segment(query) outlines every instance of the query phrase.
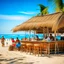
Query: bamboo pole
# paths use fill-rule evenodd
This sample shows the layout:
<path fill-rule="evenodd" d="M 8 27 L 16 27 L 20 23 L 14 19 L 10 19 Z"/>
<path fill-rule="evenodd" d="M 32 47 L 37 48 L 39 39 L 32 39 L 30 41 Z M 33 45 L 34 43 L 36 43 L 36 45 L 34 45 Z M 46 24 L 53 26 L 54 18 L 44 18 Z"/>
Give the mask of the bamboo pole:
<path fill-rule="evenodd" d="M 47 26 L 47 36 L 49 36 L 49 30 Z"/>
<path fill-rule="evenodd" d="M 45 31 L 43 26 L 43 32 L 45 38 Z"/>
<path fill-rule="evenodd" d="M 34 32 L 34 40 L 35 38 L 35 30 Z"/>
<path fill-rule="evenodd" d="M 26 30 L 25 32 L 25 41 L 26 39 Z"/>
<path fill-rule="evenodd" d="M 50 43 L 48 43 L 48 55 L 50 55 Z M 47 36 L 49 36 L 49 30 L 47 26 Z"/>
<path fill-rule="evenodd" d="M 56 47 L 59 54 L 59 52 L 58 41 L 57 43 L 56 41 Z M 57 29 L 57 31 L 57 36 L 59 33 Z"/>
<path fill-rule="evenodd" d="M 56 31 L 54 32 L 55 36 L 55 55 L 57 51 L 56 44 Z"/>
<path fill-rule="evenodd" d="M 29 34 L 29 40 L 30 42 L 31 31 L 30 29 Z"/>

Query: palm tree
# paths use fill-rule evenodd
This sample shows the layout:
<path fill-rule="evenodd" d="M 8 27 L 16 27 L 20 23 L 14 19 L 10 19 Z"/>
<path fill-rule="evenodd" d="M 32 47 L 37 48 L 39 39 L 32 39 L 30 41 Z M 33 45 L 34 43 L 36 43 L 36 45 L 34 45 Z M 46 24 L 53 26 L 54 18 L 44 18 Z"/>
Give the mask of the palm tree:
<path fill-rule="evenodd" d="M 64 12 L 63 8 L 64 10 L 64 4 L 62 0 L 55 0 L 56 6 L 56 12 L 62 11 L 63 12 Z"/>
<path fill-rule="evenodd" d="M 40 8 L 40 13 L 37 15 L 43 15 L 48 14 L 48 7 L 43 6 L 45 5 L 39 4 L 38 5 Z"/>
<path fill-rule="evenodd" d="M 50 3 L 50 1 L 54 3 L 56 8 L 55 9 L 56 12 L 60 12 L 60 11 L 64 12 L 64 5 L 63 0 L 48 0 Z"/>

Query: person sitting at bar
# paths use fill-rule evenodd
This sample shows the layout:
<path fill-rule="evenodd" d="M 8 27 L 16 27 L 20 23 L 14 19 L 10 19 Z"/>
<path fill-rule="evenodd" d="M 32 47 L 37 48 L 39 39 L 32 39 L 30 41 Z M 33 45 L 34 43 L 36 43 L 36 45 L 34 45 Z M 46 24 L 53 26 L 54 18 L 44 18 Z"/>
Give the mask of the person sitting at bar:
<path fill-rule="evenodd" d="M 51 40 L 49 36 L 48 36 L 46 40 L 48 42 L 52 41 Z"/>
<path fill-rule="evenodd" d="M 51 41 L 50 37 L 46 35 L 42 41 L 45 42 L 50 42 Z"/>
<path fill-rule="evenodd" d="M 48 35 L 44 36 L 43 40 L 41 41 L 46 42 L 47 36 Z"/>
<path fill-rule="evenodd" d="M 53 38 L 52 34 L 50 34 L 50 40 L 53 41 L 54 41 L 54 36 Z"/>
<path fill-rule="evenodd" d="M 39 40 L 40 40 L 38 36 L 36 34 L 36 38 L 34 39 Z"/>

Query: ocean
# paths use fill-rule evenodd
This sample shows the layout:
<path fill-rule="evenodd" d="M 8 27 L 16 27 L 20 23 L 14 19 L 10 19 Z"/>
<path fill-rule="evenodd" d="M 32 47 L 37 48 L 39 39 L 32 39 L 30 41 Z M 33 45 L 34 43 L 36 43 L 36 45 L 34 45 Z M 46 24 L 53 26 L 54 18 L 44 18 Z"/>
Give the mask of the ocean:
<path fill-rule="evenodd" d="M 0 34 L 0 38 L 2 38 L 3 35 L 5 39 L 11 39 L 12 38 L 16 39 L 18 36 L 19 40 L 22 40 L 24 38 L 32 38 L 36 37 L 36 35 L 39 37 L 40 40 L 41 38 L 41 41 L 44 37 L 44 35 L 42 34 L 35 34 L 35 35 L 33 34 Z M 56 39 L 59 40 L 61 39 L 61 36 L 56 36 Z"/>
<path fill-rule="evenodd" d="M 35 34 L 37 35 L 31 34 L 0 34 L 0 38 L 2 38 L 3 35 L 5 39 L 9 39 L 13 38 L 16 39 L 17 37 L 21 40 L 26 37 L 27 38 L 31 37 L 30 38 L 36 37 L 36 35 L 41 39 L 43 39 L 43 36 L 45 35 L 41 34 Z"/>

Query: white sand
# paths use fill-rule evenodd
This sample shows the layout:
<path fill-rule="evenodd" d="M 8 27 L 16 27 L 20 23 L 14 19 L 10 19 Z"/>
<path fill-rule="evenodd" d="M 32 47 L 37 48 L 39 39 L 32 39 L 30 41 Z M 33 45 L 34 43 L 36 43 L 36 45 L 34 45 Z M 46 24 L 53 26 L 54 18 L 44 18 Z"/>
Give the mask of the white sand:
<path fill-rule="evenodd" d="M 44 55 L 41 57 L 40 55 L 39 57 L 34 55 L 26 54 L 25 52 L 13 51 L 8 51 L 8 46 L 3 47 L 2 48 L 0 43 L 0 45 L 0 64 L 64 64 L 64 54 L 62 55 L 52 55 L 48 56 Z M 9 44 L 12 44 L 10 42 L 9 40 Z"/>

